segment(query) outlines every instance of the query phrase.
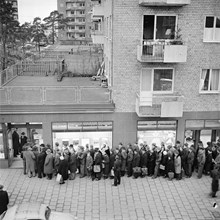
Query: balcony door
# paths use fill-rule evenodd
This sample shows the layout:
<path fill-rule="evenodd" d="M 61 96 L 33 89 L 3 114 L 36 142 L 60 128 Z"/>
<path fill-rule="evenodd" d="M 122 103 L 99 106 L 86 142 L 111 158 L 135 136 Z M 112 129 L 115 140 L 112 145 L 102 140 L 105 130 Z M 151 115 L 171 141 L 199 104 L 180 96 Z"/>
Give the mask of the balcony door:
<path fill-rule="evenodd" d="M 176 24 L 176 16 L 155 15 L 154 15 L 144 15 L 143 28 L 143 40 L 158 40 L 173 39 L 175 38 Z"/>

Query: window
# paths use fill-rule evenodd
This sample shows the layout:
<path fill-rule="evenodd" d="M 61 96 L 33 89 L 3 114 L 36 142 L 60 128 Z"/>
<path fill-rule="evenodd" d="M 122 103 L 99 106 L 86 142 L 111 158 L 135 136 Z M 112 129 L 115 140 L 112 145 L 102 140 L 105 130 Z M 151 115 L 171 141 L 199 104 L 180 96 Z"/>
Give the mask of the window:
<path fill-rule="evenodd" d="M 142 69 L 141 78 L 141 91 L 144 92 L 156 92 L 169 93 L 173 91 L 173 69 L 168 69 Z"/>
<path fill-rule="evenodd" d="M 211 16 L 207 16 L 205 20 L 204 38 L 203 40 L 206 42 L 220 42 L 220 17 Z"/>
<path fill-rule="evenodd" d="M 200 78 L 200 92 L 219 92 L 220 88 L 220 69 L 203 69 Z"/>
<path fill-rule="evenodd" d="M 148 15 L 144 15 L 143 32 L 143 39 L 146 40 L 166 39 L 173 39 L 175 38 L 176 22 L 176 16 L 170 16 Z"/>

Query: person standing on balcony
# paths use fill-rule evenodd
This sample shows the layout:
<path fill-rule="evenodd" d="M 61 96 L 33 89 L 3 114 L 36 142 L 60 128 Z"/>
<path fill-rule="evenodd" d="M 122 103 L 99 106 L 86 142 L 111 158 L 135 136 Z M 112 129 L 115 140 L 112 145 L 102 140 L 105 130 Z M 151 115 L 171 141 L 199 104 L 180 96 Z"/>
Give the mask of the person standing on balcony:
<path fill-rule="evenodd" d="M 19 138 L 19 134 L 17 132 L 18 129 L 16 127 L 14 131 L 12 134 L 12 140 L 14 152 L 14 157 L 17 157 L 19 151 L 20 145 Z"/>

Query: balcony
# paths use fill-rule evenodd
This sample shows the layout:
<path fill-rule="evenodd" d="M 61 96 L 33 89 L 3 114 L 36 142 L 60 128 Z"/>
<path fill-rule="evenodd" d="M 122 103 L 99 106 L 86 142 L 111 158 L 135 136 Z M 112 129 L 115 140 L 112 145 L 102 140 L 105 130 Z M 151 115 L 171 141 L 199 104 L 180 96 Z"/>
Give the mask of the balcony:
<path fill-rule="evenodd" d="M 104 6 L 100 5 L 94 5 L 93 8 L 92 12 L 93 18 L 98 17 L 104 17 Z"/>
<path fill-rule="evenodd" d="M 92 30 L 91 32 L 91 36 L 93 44 L 104 44 L 104 35 L 102 30 Z"/>
<path fill-rule="evenodd" d="M 191 3 L 191 0 L 139 0 L 139 5 L 144 6 L 182 6 L 187 5 Z"/>
<path fill-rule="evenodd" d="M 172 41 L 144 41 L 142 45 L 138 45 L 137 48 L 137 60 L 144 63 L 182 63 L 186 62 L 187 58 L 187 46 L 182 44 L 182 42 Z"/>
<path fill-rule="evenodd" d="M 159 117 L 163 118 L 168 117 L 182 117 L 183 113 L 183 96 L 165 95 L 155 95 L 151 94 L 151 96 L 144 97 L 141 95 L 137 94 L 136 101 L 136 112 L 139 117 Z"/>

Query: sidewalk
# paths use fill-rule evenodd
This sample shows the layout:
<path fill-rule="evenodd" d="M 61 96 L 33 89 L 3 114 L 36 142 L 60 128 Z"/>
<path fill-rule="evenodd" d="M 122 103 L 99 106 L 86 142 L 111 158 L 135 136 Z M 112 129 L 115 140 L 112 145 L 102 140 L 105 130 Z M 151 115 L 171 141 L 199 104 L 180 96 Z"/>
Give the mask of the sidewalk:
<path fill-rule="evenodd" d="M 23 202 L 34 201 L 42 202 L 49 205 L 52 210 L 64 212 L 70 212 L 74 214 L 78 220 L 84 219 L 89 220 L 98 219 L 103 220 L 107 219 L 126 220 L 168 219 L 167 220 L 181 219 L 188 220 L 198 219 L 203 220 L 220 219 L 220 208 L 216 209 L 212 208 L 214 202 L 220 205 L 220 191 L 218 197 L 214 199 L 209 197 L 211 182 L 211 178 L 206 176 L 201 179 L 197 179 L 195 175 L 192 178 L 179 181 L 169 181 L 163 178 L 152 179 L 148 177 L 135 179 L 123 177 L 121 185 L 117 187 L 112 186 L 113 180 L 92 181 L 86 177 L 81 179 L 78 177 L 73 181 L 67 181 L 62 185 L 58 184 L 55 179 L 51 180 L 35 178 L 29 178 L 23 174 L 22 169 L 0 169 L 0 184 L 4 185 L 10 196 L 10 206 Z"/>

